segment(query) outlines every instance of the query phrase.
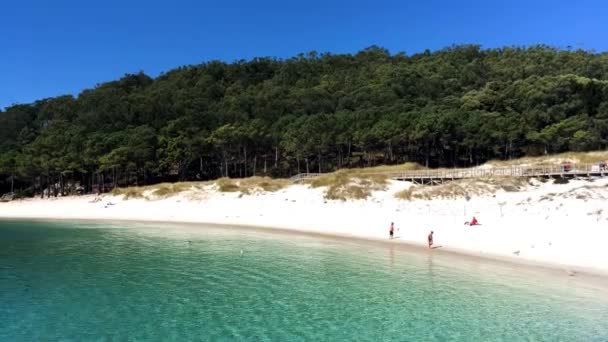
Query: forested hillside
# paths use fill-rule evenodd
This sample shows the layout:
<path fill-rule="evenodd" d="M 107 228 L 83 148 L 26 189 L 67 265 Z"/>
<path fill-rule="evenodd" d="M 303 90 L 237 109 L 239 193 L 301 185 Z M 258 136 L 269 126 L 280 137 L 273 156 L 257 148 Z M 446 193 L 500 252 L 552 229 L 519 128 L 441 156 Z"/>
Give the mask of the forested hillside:
<path fill-rule="evenodd" d="M 0 193 L 10 191 L 12 178 L 16 189 L 33 194 L 48 185 L 80 182 L 89 190 L 96 184 L 139 184 L 169 180 L 207 179 L 259 175 L 282 177 L 301 172 L 325 172 L 346 167 L 358 167 L 414 161 L 430 167 L 475 165 L 490 159 L 506 159 L 528 155 L 606 148 L 608 133 L 608 53 L 562 50 L 546 47 L 483 49 L 477 46 L 457 46 L 438 51 L 409 55 L 403 53 L 391 54 L 382 48 L 371 47 L 354 54 L 318 54 L 313 52 L 285 60 L 264 58 L 228 63 L 216 61 L 174 69 L 154 79 L 142 73 L 130 75 L 85 91 L 77 96 L 62 96 L 9 107 L 0 112 Z"/>

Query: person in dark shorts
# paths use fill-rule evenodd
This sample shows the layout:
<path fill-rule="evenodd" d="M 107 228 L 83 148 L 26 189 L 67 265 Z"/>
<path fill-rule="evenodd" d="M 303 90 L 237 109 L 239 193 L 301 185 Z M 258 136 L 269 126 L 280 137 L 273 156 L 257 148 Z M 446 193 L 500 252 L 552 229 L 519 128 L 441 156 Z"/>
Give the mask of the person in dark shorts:
<path fill-rule="evenodd" d="M 429 249 L 432 248 L 433 242 L 433 236 L 434 232 L 432 230 L 428 236 L 428 243 Z"/>
<path fill-rule="evenodd" d="M 389 233 L 389 239 L 393 239 L 394 233 L 394 224 L 392 221 L 390 226 Z"/>

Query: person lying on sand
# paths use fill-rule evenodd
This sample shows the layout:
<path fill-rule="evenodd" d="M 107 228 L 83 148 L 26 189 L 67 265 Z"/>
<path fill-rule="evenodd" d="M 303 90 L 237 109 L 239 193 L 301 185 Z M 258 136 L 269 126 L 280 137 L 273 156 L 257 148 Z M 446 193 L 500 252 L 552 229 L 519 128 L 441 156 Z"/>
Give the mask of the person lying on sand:
<path fill-rule="evenodd" d="M 432 230 L 428 236 L 428 243 L 429 249 L 432 248 L 433 242 L 433 236 L 434 232 Z"/>

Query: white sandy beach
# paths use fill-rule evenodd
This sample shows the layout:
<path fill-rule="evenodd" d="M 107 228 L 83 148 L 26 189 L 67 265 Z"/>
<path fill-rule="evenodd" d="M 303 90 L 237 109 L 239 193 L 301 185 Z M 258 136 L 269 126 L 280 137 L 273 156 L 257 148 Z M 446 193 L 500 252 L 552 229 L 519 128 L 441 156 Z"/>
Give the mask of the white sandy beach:
<path fill-rule="evenodd" d="M 608 178 L 591 181 L 577 180 L 561 185 L 537 182 L 521 192 L 500 192 L 468 199 L 400 200 L 393 197 L 396 192 L 410 185 L 405 182 L 392 181 L 386 191 L 376 191 L 370 199 L 354 201 L 328 201 L 323 198 L 323 188 L 312 189 L 305 185 L 294 185 L 276 192 L 247 195 L 217 192 L 212 185 L 202 190 L 188 191 L 173 197 L 155 200 L 133 199 L 125 200 L 118 196 L 104 195 L 102 202 L 90 203 L 94 196 L 20 200 L 7 203 L 0 203 L 0 217 L 9 218 L 122 220 L 205 223 L 274 228 L 388 241 L 388 229 L 391 222 L 395 222 L 397 238 L 389 243 L 405 243 L 425 246 L 427 235 L 431 229 L 435 232 L 435 244 L 447 250 L 554 265 L 566 269 L 608 273 L 608 213 L 604 209 L 608 195 Z M 476 216 L 481 225 L 470 227 L 462 224 Z"/>

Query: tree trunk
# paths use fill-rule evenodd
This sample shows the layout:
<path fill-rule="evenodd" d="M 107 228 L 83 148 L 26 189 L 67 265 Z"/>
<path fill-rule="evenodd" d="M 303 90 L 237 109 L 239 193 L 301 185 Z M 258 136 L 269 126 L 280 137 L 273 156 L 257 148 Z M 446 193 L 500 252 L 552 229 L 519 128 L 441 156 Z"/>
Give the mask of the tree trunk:
<path fill-rule="evenodd" d="M 300 161 L 299 154 L 300 153 L 296 154 L 297 166 L 297 173 L 299 174 L 301 173 L 300 168 Z"/>
<path fill-rule="evenodd" d="M 321 155 L 322 154 L 318 153 L 318 172 L 321 173 L 322 173 L 321 160 Z"/>
<path fill-rule="evenodd" d="M 275 162 L 274 167 L 277 168 L 278 166 L 278 147 L 275 147 Z"/>
<path fill-rule="evenodd" d="M 246 178 L 247 176 L 247 148 L 248 147 L 244 146 L 244 174 Z"/>
<path fill-rule="evenodd" d="M 307 174 L 310 173 L 309 169 L 309 165 L 308 156 L 305 160 L 306 168 L 306 172 Z"/>
<path fill-rule="evenodd" d="M 351 164 L 351 146 L 352 144 L 350 139 L 349 138 L 348 145 L 347 155 L 348 161 L 348 165 L 350 168 Z"/>
<path fill-rule="evenodd" d="M 15 173 L 11 174 L 11 193 L 14 193 L 14 174 Z"/>
<path fill-rule="evenodd" d="M 229 177 L 228 163 L 227 158 L 226 152 L 224 150 L 224 154 L 225 168 L 225 177 Z"/>
<path fill-rule="evenodd" d="M 266 157 L 267 158 L 265 154 L 264 156 L 264 173 L 266 176 L 267 172 L 267 161 Z"/>
<path fill-rule="evenodd" d="M 257 159 L 257 155 L 254 155 L 253 162 L 253 172 L 252 176 L 255 176 L 256 174 Z"/>

